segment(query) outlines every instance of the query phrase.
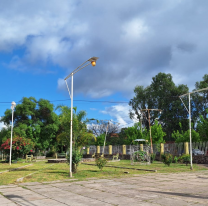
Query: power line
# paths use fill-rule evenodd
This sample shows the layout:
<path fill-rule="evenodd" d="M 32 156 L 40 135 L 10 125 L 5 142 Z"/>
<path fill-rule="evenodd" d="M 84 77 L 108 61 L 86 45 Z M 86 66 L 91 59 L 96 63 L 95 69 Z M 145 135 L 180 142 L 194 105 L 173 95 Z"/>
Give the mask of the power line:
<path fill-rule="evenodd" d="M 95 100 L 75 100 L 73 101 L 86 102 L 90 102 L 105 103 L 122 103 L 127 104 L 130 102 L 122 101 L 109 101 Z M 65 99 L 63 100 L 48 100 L 46 101 L 53 102 L 68 101 L 72 99 Z M 3 103 L 7 104 L 11 104 L 11 102 L 0 102 L 0 103 L 4 104 Z M 22 101 L 18 101 L 17 103 L 22 103 Z"/>

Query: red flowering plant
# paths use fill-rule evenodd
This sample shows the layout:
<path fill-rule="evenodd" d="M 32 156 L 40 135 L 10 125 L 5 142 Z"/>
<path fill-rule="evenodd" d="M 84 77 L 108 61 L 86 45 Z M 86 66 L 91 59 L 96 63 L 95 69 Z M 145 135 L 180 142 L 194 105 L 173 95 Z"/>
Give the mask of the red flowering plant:
<path fill-rule="evenodd" d="M 18 157 L 22 157 L 26 154 L 30 153 L 29 152 L 33 151 L 34 146 L 35 146 L 34 142 L 30 139 L 23 137 L 16 136 L 18 137 L 14 137 L 12 141 L 12 159 L 17 159 Z M 9 154 L 10 150 L 10 138 L 9 138 L 1 145 L 0 149 L 3 150 L 7 154 Z"/>

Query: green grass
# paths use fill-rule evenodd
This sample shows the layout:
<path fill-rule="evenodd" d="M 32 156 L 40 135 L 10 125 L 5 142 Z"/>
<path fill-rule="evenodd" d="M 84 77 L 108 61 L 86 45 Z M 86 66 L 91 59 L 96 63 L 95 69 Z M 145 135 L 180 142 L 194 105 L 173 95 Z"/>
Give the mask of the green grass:
<path fill-rule="evenodd" d="M 50 164 L 45 161 L 41 161 L 39 162 L 33 162 L 32 165 L 21 169 L 0 174 L 0 185 L 15 183 L 18 178 L 24 177 L 29 174 L 35 173 L 31 175 L 26 177 L 23 182 L 46 182 L 50 181 L 59 180 L 69 179 L 69 166 L 65 163 L 60 163 Z M 141 174 L 154 173 L 150 172 L 128 169 L 117 168 L 109 167 L 104 167 L 102 172 L 99 170 L 97 166 L 90 165 L 80 164 L 78 168 L 78 172 L 75 174 L 73 174 L 73 177 L 79 180 L 84 180 L 87 178 L 110 178 L 127 177 L 131 176 L 135 174 Z M 162 173 L 183 172 L 190 172 L 201 170 L 206 170 L 206 168 L 202 166 L 194 164 L 194 170 L 192 171 L 190 170 L 190 166 L 188 166 L 181 164 L 171 164 L 169 167 L 160 162 L 156 162 L 150 165 L 131 165 L 129 160 L 123 160 L 118 162 L 111 162 L 107 163 L 107 165 L 124 167 L 133 168 L 148 169 L 155 170 Z M 16 163 L 11 166 L 7 163 L 0 163 L 0 171 L 2 171 L 13 168 L 20 167 L 31 163 Z M 129 174 L 123 173 L 125 172 L 129 172 Z M 89 162 L 92 164 L 94 162 Z"/>

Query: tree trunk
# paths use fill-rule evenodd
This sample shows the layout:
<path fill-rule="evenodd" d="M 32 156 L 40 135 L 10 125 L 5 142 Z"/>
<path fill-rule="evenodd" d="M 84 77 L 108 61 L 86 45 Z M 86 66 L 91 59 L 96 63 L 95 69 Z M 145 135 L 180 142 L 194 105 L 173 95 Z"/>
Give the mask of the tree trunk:
<path fill-rule="evenodd" d="M 77 165 L 73 163 L 72 164 L 72 172 L 75 173 L 77 172 Z"/>

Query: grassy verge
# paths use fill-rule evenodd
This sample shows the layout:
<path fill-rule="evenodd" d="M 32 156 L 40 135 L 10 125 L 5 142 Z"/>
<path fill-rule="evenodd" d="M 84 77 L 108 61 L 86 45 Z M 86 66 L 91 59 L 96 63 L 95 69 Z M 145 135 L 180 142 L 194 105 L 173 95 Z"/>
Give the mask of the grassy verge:
<path fill-rule="evenodd" d="M 1 174 L 0 175 L 0 185 L 15 183 L 18 178 L 24 177 L 29 174 L 35 173 L 26 177 L 23 182 L 45 182 L 59 180 L 69 179 L 69 166 L 65 163 L 54 164 L 50 164 L 45 161 L 41 161 L 39 162 L 34 162 L 32 166 L 27 167 Z M 142 174 L 151 173 L 153 172 L 148 172 L 129 169 L 104 167 L 102 172 L 96 166 L 90 165 L 80 164 L 78 168 L 78 172 L 72 176 L 79 180 L 84 180 L 87 178 L 111 178 L 127 176 L 131 176 L 135 174 Z M 180 164 L 171 164 L 170 167 L 166 166 L 160 162 L 156 162 L 150 165 L 130 165 L 130 160 L 123 160 L 118 162 L 110 162 L 106 165 L 112 165 L 124 167 L 134 168 L 151 169 L 156 170 L 163 173 L 182 172 L 191 172 L 190 167 Z M 207 169 L 199 165 L 194 165 L 194 171 L 203 170 Z M 8 165 L 0 163 L 0 170 L 5 170 L 11 167 Z M 23 166 L 30 163 L 18 163 L 12 165 L 12 168 Z M 125 172 L 129 172 L 129 174 L 123 173 Z"/>

